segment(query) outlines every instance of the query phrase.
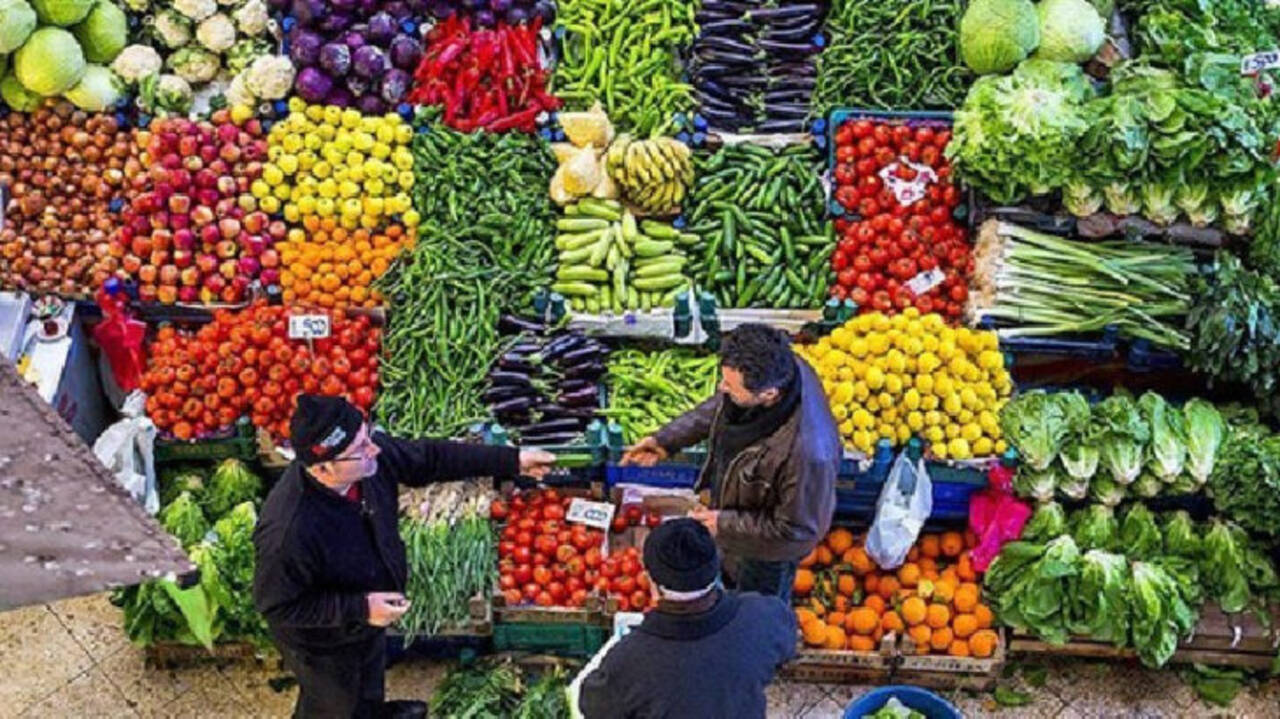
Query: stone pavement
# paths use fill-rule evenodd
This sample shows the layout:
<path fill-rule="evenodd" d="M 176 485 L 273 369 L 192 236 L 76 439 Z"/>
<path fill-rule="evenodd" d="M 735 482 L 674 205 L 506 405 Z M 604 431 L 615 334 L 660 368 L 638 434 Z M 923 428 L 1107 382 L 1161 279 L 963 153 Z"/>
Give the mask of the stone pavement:
<path fill-rule="evenodd" d="M 288 717 L 291 711 L 295 689 L 274 690 L 270 683 L 284 674 L 271 662 L 243 662 L 220 668 L 209 666 L 178 670 L 145 669 L 141 651 L 130 645 L 121 629 L 121 612 L 109 604 L 104 594 L 0 613 L 0 717 Z M 1269 719 L 1280 717 L 1280 683 L 1274 680 L 1240 695 L 1230 710 L 1211 710 L 1201 704 L 1173 671 L 1148 671 L 1137 667 L 1067 661 L 1054 663 L 1042 688 L 1029 687 L 1021 677 L 1010 680 L 1010 687 L 1029 692 L 1035 699 L 1029 706 L 1000 710 L 988 696 L 953 693 L 947 697 L 967 716 L 1084 718 L 1139 717 L 1231 717 Z M 769 688 L 769 716 L 788 719 L 839 719 L 848 702 L 871 687 L 780 683 Z M 393 666 L 387 673 L 388 698 L 426 698 L 446 668 L 442 663 L 414 662 Z"/>

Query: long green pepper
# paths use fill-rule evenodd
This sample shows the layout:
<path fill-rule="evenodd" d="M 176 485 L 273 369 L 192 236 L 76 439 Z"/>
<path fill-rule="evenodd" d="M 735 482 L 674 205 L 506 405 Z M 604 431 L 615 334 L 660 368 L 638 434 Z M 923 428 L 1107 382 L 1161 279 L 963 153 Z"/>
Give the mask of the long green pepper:
<path fill-rule="evenodd" d="M 622 426 L 624 442 L 630 445 L 716 394 L 720 359 L 713 355 L 705 355 L 684 349 L 670 349 L 654 352 L 629 349 L 612 353 L 607 364 L 606 384 L 608 391 L 608 407 L 599 413 Z"/>

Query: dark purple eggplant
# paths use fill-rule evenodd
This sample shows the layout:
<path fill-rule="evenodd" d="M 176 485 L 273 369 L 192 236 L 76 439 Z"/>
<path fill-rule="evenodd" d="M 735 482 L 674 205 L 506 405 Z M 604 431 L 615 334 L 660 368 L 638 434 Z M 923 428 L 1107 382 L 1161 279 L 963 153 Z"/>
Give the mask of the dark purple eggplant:
<path fill-rule="evenodd" d="M 577 365 L 585 362 L 603 359 L 608 355 L 608 351 L 602 347 L 597 346 L 586 346 L 564 354 L 557 358 L 557 364 L 561 366 L 568 366 Z"/>
<path fill-rule="evenodd" d="M 788 89 L 786 90 L 772 90 L 767 92 L 763 95 L 763 99 L 766 104 L 794 102 L 807 103 L 811 97 L 811 91 L 803 89 Z"/>
<path fill-rule="evenodd" d="M 755 3 L 747 2 L 742 2 L 735 0 L 705 0 L 701 5 L 701 9 L 706 11 L 744 15 L 759 6 Z"/>
<path fill-rule="evenodd" d="M 744 42 L 724 37 L 716 36 L 710 36 L 701 38 L 696 41 L 695 49 L 711 48 L 723 50 L 732 53 L 737 53 L 745 55 L 750 55 L 756 53 L 758 48 Z"/>
<path fill-rule="evenodd" d="M 723 75 L 737 72 L 738 70 L 732 66 L 713 63 L 702 63 L 694 65 L 694 73 L 708 75 Z"/>
<path fill-rule="evenodd" d="M 566 432 L 576 432 L 582 430 L 582 424 L 580 420 L 573 418 L 566 419 L 557 419 L 544 421 L 533 425 L 526 426 L 521 428 L 521 435 L 545 435 Z"/>
<path fill-rule="evenodd" d="M 510 385 L 497 385 L 486 389 L 482 396 L 482 400 L 487 404 L 491 404 L 511 399 L 516 397 L 531 396 L 538 396 L 539 393 L 532 386 Z"/>
<path fill-rule="evenodd" d="M 546 446 L 570 444 L 581 439 L 581 432 L 563 432 L 543 435 L 527 436 L 522 433 L 521 438 L 521 444 L 528 446 Z"/>
<path fill-rule="evenodd" d="M 520 356 L 527 356 L 539 354 L 543 348 L 541 344 L 534 342 L 523 342 L 510 348 L 507 353 Z"/>
<path fill-rule="evenodd" d="M 562 381 L 557 385 L 557 389 L 562 392 L 574 392 L 589 388 L 595 388 L 595 384 L 589 380 L 581 379 L 572 379 Z"/>
<path fill-rule="evenodd" d="M 806 118 L 810 115 L 811 109 L 808 105 L 779 103 L 767 104 L 765 110 L 769 117 L 777 119 L 790 118 Z"/>
<path fill-rule="evenodd" d="M 783 30 L 774 30 L 764 34 L 759 39 L 772 42 L 793 43 L 809 43 L 818 33 L 818 25 L 809 26 L 807 25 L 793 29 Z M 799 54 L 808 54 L 806 53 L 796 53 Z"/>
<path fill-rule="evenodd" d="M 780 133 L 803 132 L 805 125 L 802 120 L 792 119 L 787 119 L 783 120 L 770 120 L 759 125 L 756 129 L 762 133 Z"/>
<path fill-rule="evenodd" d="M 811 4 L 803 5 L 788 5 L 772 8 L 752 8 L 747 11 L 747 19 L 754 21 L 771 21 L 800 16 L 809 16 L 818 17 L 822 11 L 818 5 Z"/>
<path fill-rule="evenodd" d="M 490 411 L 496 415 L 510 414 L 524 412 L 539 404 L 539 397 L 530 395 L 532 396 L 523 396 L 508 400 L 491 406 Z"/>
<path fill-rule="evenodd" d="M 536 334 L 540 334 L 546 330 L 544 323 L 529 321 L 510 315 L 503 315 L 499 318 L 498 325 L 498 329 L 499 333 L 504 335 L 517 334 L 524 332 Z"/>
<path fill-rule="evenodd" d="M 572 418 L 582 420 L 589 420 L 595 417 L 597 407 L 566 407 L 556 404 L 543 404 L 533 408 L 533 413 L 545 420 Z"/>
<path fill-rule="evenodd" d="M 558 404 L 564 407 L 576 407 L 597 406 L 599 402 L 599 393 L 595 385 L 584 389 L 571 392 L 562 392 L 555 400 Z"/>
<path fill-rule="evenodd" d="M 739 75 L 725 77 L 720 80 L 718 84 L 723 85 L 725 94 L 733 94 L 734 90 L 729 90 L 726 88 L 734 88 L 738 90 L 743 90 L 762 89 L 767 85 L 768 81 L 765 77 L 758 75 Z"/>
<path fill-rule="evenodd" d="M 811 43 L 789 43 L 777 42 L 766 40 L 761 40 L 756 43 L 761 50 L 771 53 L 782 53 L 813 54 L 820 51 L 819 47 Z"/>
<path fill-rule="evenodd" d="M 532 380 L 527 374 L 511 371 L 494 371 L 487 376 L 492 385 L 502 385 L 525 386 L 532 387 Z"/>
<path fill-rule="evenodd" d="M 583 335 L 578 333 L 570 333 L 551 341 L 543 350 L 542 355 L 545 361 L 549 362 L 554 361 L 562 355 L 579 348 L 587 342 L 587 338 Z"/>
<path fill-rule="evenodd" d="M 565 369 L 563 373 L 566 378 L 595 378 L 603 375 L 606 370 L 604 362 L 596 361 L 573 366 Z"/>
<path fill-rule="evenodd" d="M 753 29 L 753 25 L 739 18 L 734 19 L 718 20 L 700 23 L 700 34 L 698 39 L 713 35 L 726 36 L 749 31 Z"/>
<path fill-rule="evenodd" d="M 500 370 L 520 373 L 525 374 L 531 374 L 538 371 L 540 362 L 532 356 L 524 356 L 510 352 L 500 357 L 498 362 L 498 366 Z"/>

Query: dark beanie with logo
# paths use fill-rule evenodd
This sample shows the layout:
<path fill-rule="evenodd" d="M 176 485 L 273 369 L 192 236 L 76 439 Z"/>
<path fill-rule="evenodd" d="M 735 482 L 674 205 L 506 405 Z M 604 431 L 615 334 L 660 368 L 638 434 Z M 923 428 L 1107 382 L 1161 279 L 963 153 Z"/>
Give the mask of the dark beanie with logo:
<path fill-rule="evenodd" d="M 679 518 L 662 523 L 651 532 L 645 540 L 643 553 L 644 565 L 654 583 L 665 589 L 676 592 L 692 592 L 704 589 L 711 585 L 718 577 L 720 566 L 716 545 L 708 530 L 701 523 L 689 518 Z"/>
<path fill-rule="evenodd" d="M 364 418 L 359 409 L 342 398 L 302 393 L 299 398 L 290 423 L 291 443 L 298 459 L 306 466 L 332 460 L 342 453 L 354 440 L 364 422 Z"/>

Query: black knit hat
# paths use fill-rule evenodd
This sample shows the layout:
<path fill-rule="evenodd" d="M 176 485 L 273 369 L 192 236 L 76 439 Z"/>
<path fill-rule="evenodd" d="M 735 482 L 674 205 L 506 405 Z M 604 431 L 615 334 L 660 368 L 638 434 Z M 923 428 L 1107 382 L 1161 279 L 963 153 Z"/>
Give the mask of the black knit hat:
<path fill-rule="evenodd" d="M 716 545 L 709 532 L 701 523 L 689 518 L 679 518 L 662 523 L 649 534 L 645 541 L 643 554 L 644 564 L 653 582 L 665 589 L 676 592 L 693 592 L 710 586 L 718 577 L 720 566 Z"/>
<path fill-rule="evenodd" d="M 291 443 L 298 459 L 306 466 L 331 460 L 339 455 L 352 443 L 364 422 L 363 416 L 359 409 L 342 398 L 302 393 L 299 398 L 291 420 Z"/>

